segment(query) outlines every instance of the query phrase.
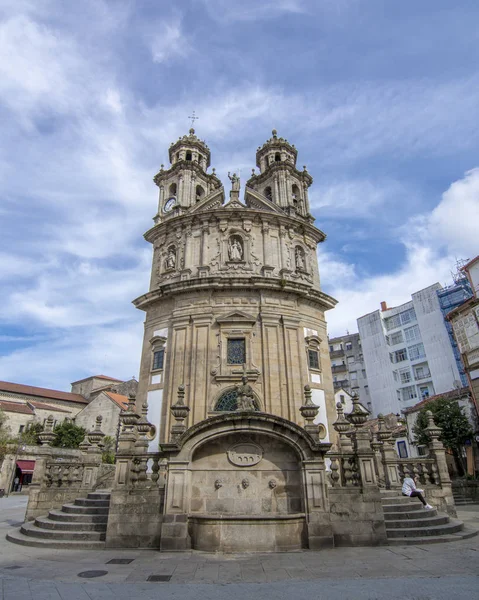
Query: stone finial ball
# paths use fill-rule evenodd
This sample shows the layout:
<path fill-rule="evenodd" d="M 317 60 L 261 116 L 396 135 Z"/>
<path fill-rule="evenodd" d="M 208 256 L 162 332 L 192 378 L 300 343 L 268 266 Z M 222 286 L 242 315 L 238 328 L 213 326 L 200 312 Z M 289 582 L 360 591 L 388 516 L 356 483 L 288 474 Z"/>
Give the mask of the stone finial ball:
<path fill-rule="evenodd" d="M 272 130 L 272 134 L 275 138 L 277 134 L 277 130 L 275 129 Z"/>

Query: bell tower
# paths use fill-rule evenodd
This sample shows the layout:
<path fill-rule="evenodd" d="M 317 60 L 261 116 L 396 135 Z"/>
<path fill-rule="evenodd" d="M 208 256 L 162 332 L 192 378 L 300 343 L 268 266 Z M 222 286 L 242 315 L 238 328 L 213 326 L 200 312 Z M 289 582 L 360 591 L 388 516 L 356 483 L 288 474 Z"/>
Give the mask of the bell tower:
<path fill-rule="evenodd" d="M 210 151 L 207 145 L 195 135 L 195 130 L 191 128 L 188 135 L 184 135 L 170 145 L 169 154 L 170 168 L 165 170 L 163 164 L 153 180 L 159 188 L 159 195 L 158 212 L 154 220 L 158 223 L 172 216 L 178 216 L 213 194 L 222 193 L 222 186 L 213 169 L 212 174 L 208 174 L 207 170 L 210 165 Z"/>
<path fill-rule="evenodd" d="M 277 136 L 277 130 L 272 130 L 272 137 L 256 150 L 256 164 L 260 171 L 259 175 L 254 173 L 247 183 L 250 192 L 246 199 L 247 204 L 256 207 L 261 200 L 280 208 L 288 215 L 298 217 L 310 222 L 314 220 L 310 214 L 308 194 L 308 189 L 314 180 L 304 166 L 302 172 L 296 169 L 297 149 L 285 139 Z"/>

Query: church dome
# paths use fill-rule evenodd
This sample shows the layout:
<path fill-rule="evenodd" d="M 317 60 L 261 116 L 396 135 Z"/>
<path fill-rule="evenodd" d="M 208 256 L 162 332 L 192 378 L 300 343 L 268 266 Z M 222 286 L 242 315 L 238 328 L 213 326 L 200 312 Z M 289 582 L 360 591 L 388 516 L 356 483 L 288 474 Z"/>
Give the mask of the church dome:
<path fill-rule="evenodd" d="M 282 162 L 288 162 L 294 165 L 296 164 L 297 150 L 294 145 L 290 144 L 286 138 L 278 137 L 276 129 L 272 129 L 272 137 L 256 150 L 256 165 L 263 173 L 267 166 Z"/>
<path fill-rule="evenodd" d="M 190 128 L 188 135 L 184 135 L 170 145 L 169 152 L 169 161 L 173 164 L 181 160 L 191 161 L 200 163 L 204 169 L 208 168 L 210 165 L 210 151 L 206 143 L 198 138 L 195 134 L 194 128 Z"/>

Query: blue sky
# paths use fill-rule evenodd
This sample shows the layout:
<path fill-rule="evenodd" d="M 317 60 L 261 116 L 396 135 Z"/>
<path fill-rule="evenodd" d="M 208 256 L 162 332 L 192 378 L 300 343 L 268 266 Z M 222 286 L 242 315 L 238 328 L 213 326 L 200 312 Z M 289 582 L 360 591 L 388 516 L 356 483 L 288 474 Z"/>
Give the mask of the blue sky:
<path fill-rule="evenodd" d="M 228 170 L 241 170 L 244 182 L 255 163 L 255 149 L 270 137 L 272 127 L 298 147 L 298 165 L 306 164 L 315 181 L 309 193 L 317 226 L 329 235 L 318 254 L 323 289 L 340 300 L 337 308 L 327 314 L 331 336 L 356 330 L 356 318 L 379 307 L 382 299 L 393 305 L 406 301 L 411 293 L 436 282 L 447 283 L 456 259 L 478 255 L 479 189 L 479 5 L 476 1 L 292 0 L 180 0 L 176 2 L 129 0 L 0 0 L 0 213 L 1 217 L 0 278 L 1 286 L 0 379 L 64 389 L 73 381 L 97 372 L 126 379 L 138 373 L 143 316 L 130 302 L 148 289 L 151 251 L 141 235 L 151 226 L 158 196 L 152 178 L 161 163 L 167 164 L 167 146 L 190 128 L 188 117 L 194 109 L 199 117 L 195 127 L 212 151 L 212 163 L 226 186 Z"/>

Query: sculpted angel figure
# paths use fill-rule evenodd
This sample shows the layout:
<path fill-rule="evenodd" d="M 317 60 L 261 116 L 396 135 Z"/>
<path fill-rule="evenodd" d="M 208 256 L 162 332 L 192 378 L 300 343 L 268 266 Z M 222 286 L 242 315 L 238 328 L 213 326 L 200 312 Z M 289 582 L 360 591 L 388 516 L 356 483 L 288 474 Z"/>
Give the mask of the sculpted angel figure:
<path fill-rule="evenodd" d="M 228 171 L 228 176 L 230 180 L 232 183 L 232 191 L 239 191 L 240 189 L 240 177 L 235 174 L 234 172 L 232 176 Z"/>
<path fill-rule="evenodd" d="M 176 254 L 174 249 L 170 248 L 168 251 L 168 254 L 165 261 L 167 270 L 168 269 L 174 269 L 176 265 Z"/>
<path fill-rule="evenodd" d="M 241 261 L 243 257 L 243 250 L 241 244 L 238 239 L 234 238 L 234 239 L 230 241 L 228 252 L 230 260 L 233 261 Z"/>
<path fill-rule="evenodd" d="M 300 248 L 298 247 L 295 252 L 295 256 L 296 268 L 298 270 L 304 270 L 305 266 L 303 254 Z"/>

